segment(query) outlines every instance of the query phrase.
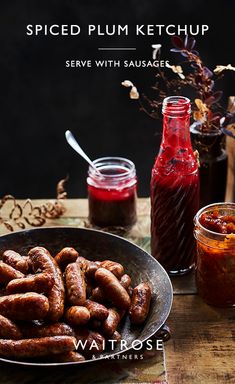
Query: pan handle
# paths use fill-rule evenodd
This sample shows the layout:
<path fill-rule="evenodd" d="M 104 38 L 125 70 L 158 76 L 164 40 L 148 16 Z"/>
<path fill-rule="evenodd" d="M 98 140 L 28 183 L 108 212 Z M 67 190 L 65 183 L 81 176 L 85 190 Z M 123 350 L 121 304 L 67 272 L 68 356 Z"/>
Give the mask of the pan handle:
<path fill-rule="evenodd" d="M 167 342 L 171 337 L 171 331 L 168 325 L 166 324 L 165 324 L 155 333 L 154 338 L 156 339 L 160 339 L 164 341 L 162 342 Z"/>

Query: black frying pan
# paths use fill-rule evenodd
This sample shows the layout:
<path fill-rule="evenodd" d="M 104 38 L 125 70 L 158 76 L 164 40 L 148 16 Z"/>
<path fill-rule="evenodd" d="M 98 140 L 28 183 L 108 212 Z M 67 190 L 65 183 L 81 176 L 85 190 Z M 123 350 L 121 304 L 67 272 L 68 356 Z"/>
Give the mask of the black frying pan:
<path fill-rule="evenodd" d="M 119 262 L 124 266 L 125 270 L 132 278 L 132 285 L 135 286 L 142 282 L 147 281 L 151 284 L 153 292 L 150 311 L 147 319 L 143 325 L 136 327 L 131 326 L 128 317 L 120 330 L 123 339 L 127 340 L 127 348 L 121 351 L 118 346 L 111 354 L 113 355 L 131 350 L 132 342 L 137 339 L 143 342 L 155 334 L 165 322 L 169 314 L 171 308 L 173 295 L 171 282 L 167 274 L 161 265 L 149 254 L 141 248 L 126 240 L 118 236 L 96 230 L 67 227 L 51 227 L 49 228 L 44 228 L 21 231 L 5 235 L 0 237 L 0 253 L 7 249 L 12 249 L 22 254 L 27 254 L 28 250 L 35 246 L 45 246 L 54 256 L 62 247 L 69 246 L 76 248 L 81 255 L 91 260 L 101 260 L 110 259 Z M 18 361 L 11 359 L 0 358 L 0 361 L 24 365 L 39 366 L 68 365 L 82 364 L 96 361 L 104 357 L 98 357 L 94 360 L 87 360 L 83 362 L 49 363 Z"/>

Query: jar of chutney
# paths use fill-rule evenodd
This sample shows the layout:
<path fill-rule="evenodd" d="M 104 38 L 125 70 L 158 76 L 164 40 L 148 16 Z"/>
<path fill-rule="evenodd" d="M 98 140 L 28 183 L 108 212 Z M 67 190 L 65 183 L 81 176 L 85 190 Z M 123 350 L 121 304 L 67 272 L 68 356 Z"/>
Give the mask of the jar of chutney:
<path fill-rule="evenodd" d="M 205 302 L 211 305 L 223 307 L 235 306 L 235 203 L 218 203 L 209 205 L 201 209 L 197 214 L 194 221 L 195 225 L 194 234 L 197 241 L 196 272 L 196 282 L 199 295 L 203 298 Z"/>

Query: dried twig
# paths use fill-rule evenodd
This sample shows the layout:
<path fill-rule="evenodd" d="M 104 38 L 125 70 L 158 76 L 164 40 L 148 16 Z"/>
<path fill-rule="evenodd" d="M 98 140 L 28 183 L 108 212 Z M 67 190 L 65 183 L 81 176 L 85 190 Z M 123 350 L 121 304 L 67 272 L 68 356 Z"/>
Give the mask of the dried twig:
<path fill-rule="evenodd" d="M 25 229 L 27 225 L 34 227 L 39 227 L 45 224 L 48 219 L 53 219 L 58 218 L 62 216 L 66 210 L 62 202 L 62 200 L 67 198 L 67 193 L 65 190 L 65 184 L 68 179 L 68 175 L 66 178 L 58 182 L 56 190 L 57 192 L 57 199 L 53 202 L 47 202 L 39 206 L 33 205 L 32 199 L 27 199 L 22 205 L 16 200 L 14 196 L 10 195 L 5 195 L 0 201 L 0 225 L 4 225 L 8 231 L 14 231 L 16 228 Z M 4 208 L 5 210 L 5 216 L 4 213 Z"/>
<path fill-rule="evenodd" d="M 142 111 L 152 118 L 157 119 L 161 119 L 161 115 L 162 103 L 165 97 L 172 95 L 184 94 L 186 91 L 190 91 L 191 97 L 194 99 L 192 104 L 193 110 L 193 118 L 199 130 L 204 133 L 221 131 L 226 134 L 235 138 L 233 131 L 226 130 L 226 126 L 235 122 L 235 110 L 231 111 L 225 111 L 220 102 L 223 92 L 215 89 L 216 80 L 223 76 L 224 71 L 235 71 L 235 67 L 230 64 L 226 65 L 217 65 L 214 71 L 205 66 L 199 54 L 194 48 L 196 42 L 194 38 L 187 36 L 183 39 L 177 36 L 173 36 L 172 41 L 173 47 L 171 51 L 181 55 L 184 60 L 176 65 L 171 65 L 167 64 L 165 70 L 159 67 L 157 69 L 155 84 L 151 87 L 154 92 L 154 97 L 152 98 L 140 93 L 135 85 L 130 80 L 126 80 L 121 84 L 126 87 L 131 87 L 130 98 L 138 100 L 141 112 Z M 160 61 L 160 50 L 158 50 L 158 58 Z M 134 91 L 135 97 L 131 97 Z M 172 73 L 168 73 L 170 68 Z"/>

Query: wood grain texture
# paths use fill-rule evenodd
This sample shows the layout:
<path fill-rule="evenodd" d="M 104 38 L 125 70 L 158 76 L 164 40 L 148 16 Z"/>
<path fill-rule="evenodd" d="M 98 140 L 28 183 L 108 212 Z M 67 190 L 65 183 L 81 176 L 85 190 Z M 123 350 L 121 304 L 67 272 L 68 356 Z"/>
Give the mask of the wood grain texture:
<path fill-rule="evenodd" d="M 176 295 L 174 299 L 173 307 L 168 322 L 172 332 L 172 339 L 165 345 L 166 361 L 166 366 L 168 378 L 168 384 L 235 384 L 235 313 L 234 309 L 220 309 L 206 305 L 202 301 L 197 295 Z"/>

